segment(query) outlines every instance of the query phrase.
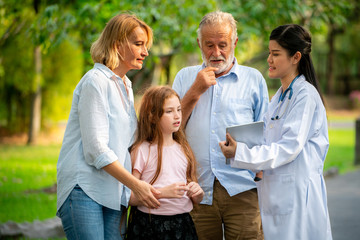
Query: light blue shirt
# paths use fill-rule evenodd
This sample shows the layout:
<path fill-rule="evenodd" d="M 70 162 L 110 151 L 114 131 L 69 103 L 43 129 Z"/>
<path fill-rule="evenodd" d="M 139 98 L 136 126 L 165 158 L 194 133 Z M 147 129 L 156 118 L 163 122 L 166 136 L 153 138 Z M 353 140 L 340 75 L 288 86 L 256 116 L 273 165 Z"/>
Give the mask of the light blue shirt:
<path fill-rule="evenodd" d="M 194 152 L 198 165 L 199 183 L 205 193 L 203 200 L 200 204 L 206 204 L 211 205 L 213 198 L 213 188 L 214 178 L 217 178 L 231 196 L 256 187 L 254 180 L 254 173 L 248 170 L 236 169 L 232 168 L 225 163 L 225 158 L 219 146 L 219 142 L 225 140 L 226 131 L 226 127 L 258 121 L 262 120 L 268 106 L 268 93 L 266 83 L 260 72 L 255 69 L 249 67 L 238 65 L 235 58 L 235 63 L 231 70 L 226 74 L 216 79 L 217 84 L 212 86 L 203 93 L 192 112 L 186 127 L 186 133 L 188 141 Z M 181 99 L 192 85 L 199 71 L 205 68 L 205 64 L 185 68 L 179 71 L 173 83 L 173 88 L 179 95 Z"/>
<path fill-rule="evenodd" d="M 237 143 L 236 156 L 231 161 L 231 166 L 236 167 L 257 170 L 263 170 L 263 179 L 258 182 L 259 203 L 265 239 L 277 239 L 281 240 L 296 239 L 332 239 L 327 203 L 327 196 L 324 178 L 322 173 L 329 144 L 326 112 L 318 92 L 302 75 L 293 84 L 293 95 L 289 101 L 289 92 L 282 103 L 278 101 L 281 93 L 280 88 L 270 102 L 268 112 L 265 117 L 265 128 L 264 134 L 266 144 L 249 149 L 244 143 Z M 279 120 L 271 120 L 278 115 Z"/>
<path fill-rule="evenodd" d="M 104 206 L 112 209 L 119 210 L 121 205 L 127 206 L 131 191 L 101 168 L 115 161 L 119 161 L 130 173 L 131 169 L 131 162 L 128 147 L 132 144 L 137 122 L 134 106 L 134 98 L 130 80 L 125 76 L 126 85 L 129 94 L 127 94 L 123 80 L 108 68 L 102 64 L 96 63 L 93 68 L 85 74 L 76 87 L 74 91 L 72 105 L 57 165 L 57 209 L 60 208 L 76 184 L 78 184 L 88 196 L 98 203 Z"/>

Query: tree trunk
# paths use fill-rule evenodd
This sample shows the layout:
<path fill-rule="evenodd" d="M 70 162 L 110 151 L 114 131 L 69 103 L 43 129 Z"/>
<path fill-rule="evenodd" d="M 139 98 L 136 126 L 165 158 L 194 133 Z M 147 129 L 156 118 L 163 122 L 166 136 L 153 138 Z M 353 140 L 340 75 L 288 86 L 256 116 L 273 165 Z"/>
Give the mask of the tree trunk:
<path fill-rule="evenodd" d="M 42 65 L 41 47 L 40 46 L 36 46 L 34 52 L 35 71 L 34 88 L 35 89 L 32 95 L 32 99 L 30 117 L 30 124 L 29 129 L 28 140 L 27 144 L 30 145 L 34 144 L 37 142 L 37 138 L 40 131 L 41 121 L 41 104 L 42 96 L 41 87 Z"/>

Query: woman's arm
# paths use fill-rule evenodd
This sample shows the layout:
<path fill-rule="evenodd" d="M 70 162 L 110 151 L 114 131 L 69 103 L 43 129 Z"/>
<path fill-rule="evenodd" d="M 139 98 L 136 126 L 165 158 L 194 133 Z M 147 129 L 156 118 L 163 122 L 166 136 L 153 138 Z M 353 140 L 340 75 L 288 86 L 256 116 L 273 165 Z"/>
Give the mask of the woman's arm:
<path fill-rule="evenodd" d="M 139 205 L 143 205 L 149 208 L 157 208 L 160 206 L 160 202 L 154 197 L 161 193 L 149 184 L 145 182 L 140 180 L 131 174 L 117 161 L 116 161 L 102 168 L 105 169 L 104 170 L 118 180 L 131 189 L 132 191 L 131 195 L 135 196 L 137 200 Z"/>

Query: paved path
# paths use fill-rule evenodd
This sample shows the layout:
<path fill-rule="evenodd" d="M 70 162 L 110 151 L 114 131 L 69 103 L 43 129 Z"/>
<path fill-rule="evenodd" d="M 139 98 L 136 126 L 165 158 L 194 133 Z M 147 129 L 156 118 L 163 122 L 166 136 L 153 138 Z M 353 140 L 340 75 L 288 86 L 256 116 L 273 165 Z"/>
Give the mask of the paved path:
<path fill-rule="evenodd" d="M 339 175 L 331 178 L 327 178 L 326 182 L 328 198 L 328 203 L 330 219 L 332 228 L 333 240 L 347 240 L 360 239 L 360 170 L 356 170 L 358 171 L 351 172 L 344 175 Z"/>

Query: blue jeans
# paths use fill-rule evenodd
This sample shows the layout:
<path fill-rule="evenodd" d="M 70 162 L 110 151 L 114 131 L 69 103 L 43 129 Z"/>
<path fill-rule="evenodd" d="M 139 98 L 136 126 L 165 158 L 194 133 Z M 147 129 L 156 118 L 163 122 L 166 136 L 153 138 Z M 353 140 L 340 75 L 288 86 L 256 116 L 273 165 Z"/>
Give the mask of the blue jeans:
<path fill-rule="evenodd" d="M 67 239 L 75 239 L 100 240 L 123 239 L 122 235 L 125 231 L 126 218 L 121 220 L 122 211 L 126 210 L 124 206 L 121 211 L 110 209 L 99 204 L 86 195 L 84 191 L 77 185 L 76 185 L 60 209 L 58 213 L 61 219 Z"/>

